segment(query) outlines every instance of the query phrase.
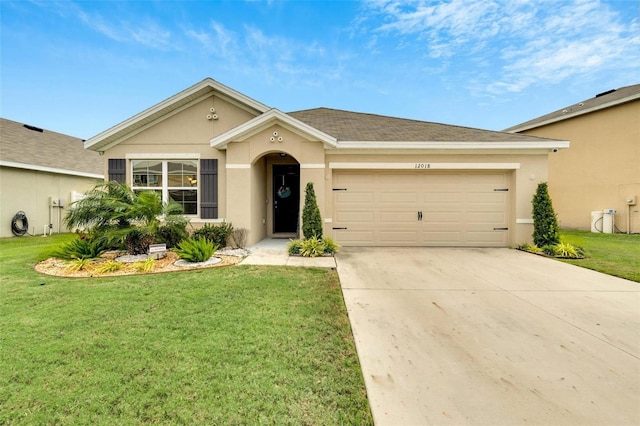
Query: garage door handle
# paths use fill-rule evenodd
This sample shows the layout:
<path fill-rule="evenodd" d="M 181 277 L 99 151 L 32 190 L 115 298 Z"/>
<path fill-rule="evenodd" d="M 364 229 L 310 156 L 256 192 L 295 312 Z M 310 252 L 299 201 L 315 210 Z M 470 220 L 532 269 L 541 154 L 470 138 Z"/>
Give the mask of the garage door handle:
<path fill-rule="evenodd" d="M 494 227 L 493 230 L 507 230 L 510 228 L 506 227 Z"/>
<path fill-rule="evenodd" d="M 345 227 L 334 227 L 331 229 L 336 230 L 347 230 L 347 228 Z"/>
<path fill-rule="evenodd" d="M 422 221 L 423 217 L 423 215 L 422 211 L 418 211 L 418 221 Z"/>
<path fill-rule="evenodd" d="M 347 191 L 347 188 L 334 188 L 331 190 L 336 191 Z"/>

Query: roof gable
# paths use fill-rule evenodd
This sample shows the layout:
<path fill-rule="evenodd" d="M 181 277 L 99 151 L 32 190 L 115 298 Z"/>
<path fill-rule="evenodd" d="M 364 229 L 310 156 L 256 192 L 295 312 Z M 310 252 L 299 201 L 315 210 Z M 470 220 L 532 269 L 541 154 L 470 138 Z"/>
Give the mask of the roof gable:
<path fill-rule="evenodd" d="M 205 98 L 214 94 L 223 98 L 242 108 L 257 114 L 267 111 L 269 107 L 238 92 L 210 78 L 206 78 L 200 82 L 122 122 L 89 139 L 85 143 L 85 148 L 97 151 L 102 151 L 116 144 L 125 137 L 150 126 L 162 120 L 168 116 L 200 101 Z"/>
<path fill-rule="evenodd" d="M 505 129 L 506 132 L 519 132 L 547 125 L 552 123 L 569 119 L 582 115 L 640 99 L 640 83 L 601 93 L 592 98 L 533 119 Z"/>
<path fill-rule="evenodd" d="M 226 149 L 227 144 L 233 141 L 242 141 L 263 130 L 275 124 L 279 124 L 303 137 L 323 142 L 328 147 L 336 147 L 336 139 L 320 130 L 274 108 L 250 120 L 210 140 L 210 146 L 219 149 Z"/>
<path fill-rule="evenodd" d="M 85 150 L 82 139 L 1 118 L 0 123 L 0 136 L 2 157 L 0 165 L 28 169 L 54 172 L 98 178 L 103 178 L 103 162 L 98 153 Z"/>

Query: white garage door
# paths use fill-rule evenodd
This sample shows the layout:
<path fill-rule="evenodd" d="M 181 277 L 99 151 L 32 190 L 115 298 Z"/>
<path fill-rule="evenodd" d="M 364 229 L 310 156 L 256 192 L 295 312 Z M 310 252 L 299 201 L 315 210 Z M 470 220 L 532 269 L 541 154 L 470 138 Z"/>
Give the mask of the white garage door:
<path fill-rule="evenodd" d="M 333 176 L 333 193 L 334 199 L 333 226 L 337 243 L 349 246 L 440 246 L 501 247 L 508 246 L 509 194 L 508 177 L 505 172 L 484 172 L 386 171 L 382 172 L 335 170 Z"/>

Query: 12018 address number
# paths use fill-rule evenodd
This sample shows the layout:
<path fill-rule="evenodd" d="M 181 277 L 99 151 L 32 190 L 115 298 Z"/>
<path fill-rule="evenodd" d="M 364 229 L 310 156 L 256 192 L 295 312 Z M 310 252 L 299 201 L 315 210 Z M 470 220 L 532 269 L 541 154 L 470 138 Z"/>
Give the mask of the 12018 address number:
<path fill-rule="evenodd" d="M 430 163 L 415 163 L 415 169 L 430 169 L 431 167 Z"/>

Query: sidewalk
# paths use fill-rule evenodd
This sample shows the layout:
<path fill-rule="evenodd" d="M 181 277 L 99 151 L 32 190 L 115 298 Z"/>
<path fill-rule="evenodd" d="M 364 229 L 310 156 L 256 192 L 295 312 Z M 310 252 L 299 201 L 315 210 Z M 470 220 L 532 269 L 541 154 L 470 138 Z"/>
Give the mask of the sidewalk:
<path fill-rule="evenodd" d="M 287 246 L 290 240 L 286 239 L 276 239 L 266 238 L 255 245 L 247 249 L 250 254 L 239 264 L 246 265 L 275 265 L 292 266 L 313 267 L 336 268 L 335 257 L 319 257 L 313 258 L 297 256 L 289 256 L 287 252 Z"/>

